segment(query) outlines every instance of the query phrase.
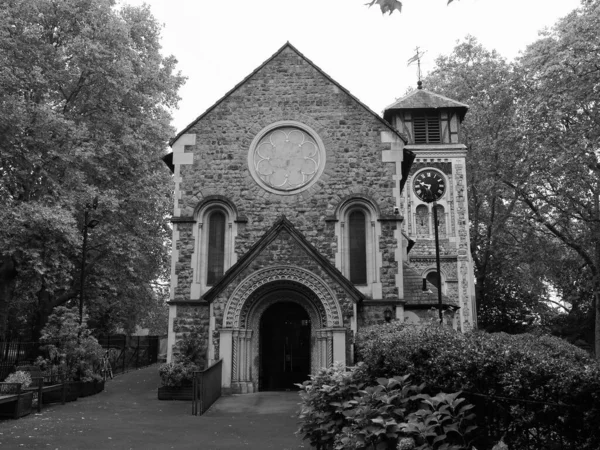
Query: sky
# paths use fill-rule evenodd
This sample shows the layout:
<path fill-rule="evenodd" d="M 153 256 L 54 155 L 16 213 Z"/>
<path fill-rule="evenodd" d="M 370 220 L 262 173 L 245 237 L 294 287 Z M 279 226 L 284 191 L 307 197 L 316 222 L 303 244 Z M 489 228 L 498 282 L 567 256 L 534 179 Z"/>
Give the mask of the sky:
<path fill-rule="evenodd" d="M 424 53 L 421 70 L 425 74 L 432 69 L 437 56 L 450 54 L 457 43 L 468 35 L 475 36 L 487 50 L 495 49 L 508 60 L 512 60 L 538 37 L 539 31 L 554 24 L 560 18 L 579 6 L 579 0 L 455 0 L 447 6 L 447 0 L 403 0 L 402 12 L 383 16 L 377 6 L 367 8 L 365 0 L 120 0 L 131 5 L 148 4 L 153 14 L 163 26 L 162 38 L 163 54 L 175 56 L 179 62 L 177 67 L 188 80 L 180 92 L 179 109 L 172 111 L 174 128 L 179 132 L 204 112 L 278 50 L 288 41 L 309 59 L 375 112 L 379 114 L 417 82 L 417 65 L 407 67 L 407 62 L 416 52 L 418 46 Z"/>

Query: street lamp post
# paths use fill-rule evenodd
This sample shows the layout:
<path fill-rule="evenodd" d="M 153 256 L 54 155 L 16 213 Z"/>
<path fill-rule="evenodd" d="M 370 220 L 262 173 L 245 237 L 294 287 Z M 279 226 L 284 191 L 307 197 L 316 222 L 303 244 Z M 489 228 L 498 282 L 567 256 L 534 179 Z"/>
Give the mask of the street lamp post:
<path fill-rule="evenodd" d="M 436 266 L 438 281 L 437 292 L 438 290 L 438 309 L 440 325 L 443 324 L 443 315 L 442 292 L 442 286 L 441 273 L 440 260 L 439 237 L 437 206 L 437 200 L 438 198 L 430 188 L 429 186 L 423 184 L 423 188 L 426 194 L 424 200 L 428 203 L 432 203 L 433 214 L 436 256 Z"/>
<path fill-rule="evenodd" d="M 84 288 L 85 284 L 85 271 L 87 251 L 88 228 L 92 229 L 99 224 L 99 221 L 95 219 L 90 219 L 91 211 L 97 209 L 98 203 L 98 197 L 95 197 L 92 203 L 86 204 L 84 210 L 83 235 L 82 256 L 82 260 L 80 276 L 80 289 L 79 312 L 80 325 L 83 321 L 83 309 L 85 298 Z"/>
<path fill-rule="evenodd" d="M 439 240 L 439 236 L 437 210 L 437 202 L 434 200 L 432 204 L 433 206 L 434 227 L 435 235 L 436 262 L 436 267 L 438 279 L 438 307 L 440 324 L 443 324 L 442 299 L 442 285 L 441 276 L 440 257 Z"/>

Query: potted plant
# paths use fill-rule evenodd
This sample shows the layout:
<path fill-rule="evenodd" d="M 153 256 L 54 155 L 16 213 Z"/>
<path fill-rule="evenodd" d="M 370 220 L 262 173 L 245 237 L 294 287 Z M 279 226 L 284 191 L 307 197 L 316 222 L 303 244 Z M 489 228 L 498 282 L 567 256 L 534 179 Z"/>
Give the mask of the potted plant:
<path fill-rule="evenodd" d="M 193 372 L 200 369 L 196 365 L 177 362 L 170 362 L 162 365 L 159 370 L 159 374 L 161 379 L 161 385 L 158 389 L 158 400 L 192 400 L 192 394 Z"/>
<path fill-rule="evenodd" d="M 101 346 L 88 328 L 86 322 L 79 323 L 79 316 L 77 311 L 62 306 L 56 308 L 50 317 L 46 326 L 42 331 L 40 342 L 45 345 L 41 348 L 47 353 L 47 358 L 38 358 L 37 363 L 43 371 L 47 367 L 54 367 L 54 371 L 59 373 L 69 381 L 69 386 L 67 390 L 67 401 L 73 400 L 80 396 L 92 395 L 100 389 L 98 385 L 101 378 L 96 372 L 96 368 L 100 367 L 103 350 Z M 48 401 L 56 401 L 50 397 Z"/>
<path fill-rule="evenodd" d="M 19 384 L 21 389 L 28 388 L 32 381 L 30 374 L 24 371 L 17 371 L 8 375 L 8 377 L 3 381 L 6 383 L 11 383 L 11 385 L 3 385 L 0 389 L 0 395 L 7 394 L 15 394 Z M 31 413 L 33 402 L 33 392 L 30 391 L 21 393 L 17 401 L 17 417 L 22 417 Z M 0 417 L 14 417 L 14 406 L 10 403 L 7 403 L 0 405 Z"/>

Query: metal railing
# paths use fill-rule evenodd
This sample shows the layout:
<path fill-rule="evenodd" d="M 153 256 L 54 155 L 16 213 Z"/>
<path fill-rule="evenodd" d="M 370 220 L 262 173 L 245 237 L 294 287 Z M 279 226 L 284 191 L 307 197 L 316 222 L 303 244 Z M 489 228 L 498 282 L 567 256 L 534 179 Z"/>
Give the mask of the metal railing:
<path fill-rule="evenodd" d="M 193 388 L 192 411 L 193 415 L 203 415 L 210 407 L 221 395 L 222 373 L 222 359 L 215 363 L 204 370 L 193 372 Z"/>
<path fill-rule="evenodd" d="M 139 336 L 111 335 L 98 338 L 100 345 L 108 351 L 109 362 L 114 374 L 126 372 L 157 363 L 158 359 L 159 336 Z"/>
<path fill-rule="evenodd" d="M 42 345 L 37 342 L 4 341 L 0 341 L 0 380 L 4 380 L 14 369 L 16 366 L 33 364 L 40 353 L 40 346 Z"/>
<path fill-rule="evenodd" d="M 160 336 L 139 336 L 112 335 L 98 337 L 99 344 L 109 352 L 109 361 L 114 373 L 122 373 L 157 363 Z M 38 342 L 0 341 L 0 380 L 4 380 L 17 366 L 28 365 L 34 365 L 38 356 L 47 356 L 43 349 L 44 345 Z"/>

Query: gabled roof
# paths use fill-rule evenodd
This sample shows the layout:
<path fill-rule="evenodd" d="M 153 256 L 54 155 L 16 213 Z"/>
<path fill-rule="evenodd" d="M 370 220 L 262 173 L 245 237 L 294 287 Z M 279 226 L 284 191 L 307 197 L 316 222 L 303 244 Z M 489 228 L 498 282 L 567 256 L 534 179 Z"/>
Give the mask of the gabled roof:
<path fill-rule="evenodd" d="M 462 120 L 468 109 L 468 105 L 459 102 L 424 89 L 416 89 L 404 97 L 398 100 L 384 109 L 384 117 L 387 121 L 392 111 L 403 110 L 426 109 L 447 109 L 458 110 L 460 116 L 460 120 Z"/>
<path fill-rule="evenodd" d="M 287 232 L 325 272 L 335 280 L 347 293 L 350 298 L 356 302 L 361 301 L 364 297 L 344 275 L 308 241 L 301 232 L 297 230 L 283 214 L 266 233 L 224 274 L 223 278 L 202 296 L 202 299 L 211 302 L 221 292 L 246 268 L 254 261 L 261 252 L 283 232 Z"/>
<path fill-rule="evenodd" d="M 420 274 L 412 267 L 405 263 L 403 263 L 404 275 L 404 298 L 406 302 L 405 305 L 408 307 L 412 306 L 423 307 L 434 307 L 438 305 L 438 289 L 427 281 L 427 284 L 428 291 L 423 292 L 422 278 Z M 445 295 L 442 295 L 442 303 L 445 307 L 449 306 L 458 307 L 458 303 Z"/>
<path fill-rule="evenodd" d="M 399 137 L 406 143 L 408 143 L 408 139 L 380 116 L 369 108 L 340 84 L 328 75 L 315 64 L 300 52 L 291 44 L 287 42 L 275 53 L 235 86 L 213 105 L 181 131 L 175 137 L 171 139 L 169 144 L 172 145 L 180 136 L 184 134 L 199 121 L 213 110 L 235 91 L 243 85 L 259 71 L 268 64 L 286 49 L 290 49 L 310 65 L 338 88 L 349 96 L 364 109 L 378 120 L 391 131 Z"/>

